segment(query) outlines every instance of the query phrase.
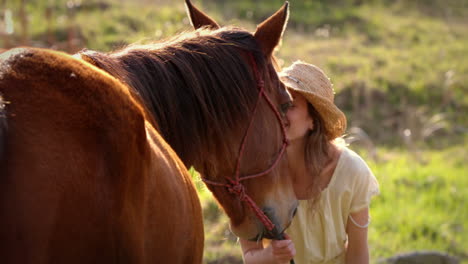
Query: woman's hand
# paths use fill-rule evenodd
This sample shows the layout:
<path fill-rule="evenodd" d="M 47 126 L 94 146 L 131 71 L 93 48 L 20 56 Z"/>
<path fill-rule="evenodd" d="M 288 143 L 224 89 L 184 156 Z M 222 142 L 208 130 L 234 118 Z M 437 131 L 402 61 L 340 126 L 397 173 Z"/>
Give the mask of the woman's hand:
<path fill-rule="evenodd" d="M 276 263 L 281 264 L 285 263 L 288 264 L 290 260 L 294 258 L 296 251 L 293 243 L 289 236 L 285 234 L 285 240 L 273 240 L 271 243 L 272 253 Z"/>
<path fill-rule="evenodd" d="M 294 245 L 289 236 L 285 234 L 285 240 L 272 240 L 269 245 L 264 248 L 262 241 L 252 241 L 241 239 L 239 241 L 242 249 L 244 261 L 245 264 L 289 264 L 290 260 L 295 256 L 296 252 Z"/>

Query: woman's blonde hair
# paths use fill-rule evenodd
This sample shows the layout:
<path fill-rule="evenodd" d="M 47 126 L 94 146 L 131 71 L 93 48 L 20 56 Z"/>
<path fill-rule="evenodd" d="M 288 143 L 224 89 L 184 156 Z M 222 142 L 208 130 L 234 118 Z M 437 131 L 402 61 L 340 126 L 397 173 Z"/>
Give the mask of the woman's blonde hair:
<path fill-rule="evenodd" d="M 319 184 L 321 172 L 331 157 L 330 148 L 330 144 L 334 144 L 340 146 L 344 146 L 345 144 L 344 140 L 341 136 L 330 141 L 327 136 L 323 120 L 318 112 L 312 104 L 308 103 L 308 113 L 312 118 L 314 123 L 314 127 L 306 136 L 306 140 L 304 148 L 304 158 L 306 169 L 309 174 L 312 178 L 311 184 L 307 188 L 308 194 L 310 194 L 309 201 L 312 209 L 314 209 L 319 198 L 322 190 Z"/>
<path fill-rule="evenodd" d="M 308 114 L 312 117 L 314 126 L 313 130 L 310 130 L 306 136 L 306 140 L 304 148 L 304 159 L 307 172 L 312 178 L 311 184 L 307 188 L 311 204 L 314 205 L 320 196 L 321 189 L 319 185 L 319 181 L 320 173 L 330 156 L 328 144 L 329 142 L 327 138 L 323 121 L 316 109 L 308 102 Z"/>

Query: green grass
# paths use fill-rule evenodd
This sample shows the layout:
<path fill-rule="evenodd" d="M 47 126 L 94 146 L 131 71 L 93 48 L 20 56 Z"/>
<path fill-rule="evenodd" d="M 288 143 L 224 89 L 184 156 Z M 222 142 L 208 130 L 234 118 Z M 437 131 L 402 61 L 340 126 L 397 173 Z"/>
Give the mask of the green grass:
<path fill-rule="evenodd" d="M 28 32 L 31 40 L 29 44 L 37 46 L 47 46 L 48 31 L 51 27 L 54 43 L 53 48 L 67 50 L 66 44 L 70 27 L 73 28 L 80 41 L 77 45 L 77 49 L 84 48 L 105 51 L 113 50 L 132 43 L 160 39 L 190 28 L 183 4 L 170 5 L 166 3 L 160 5 L 147 1 L 121 1 L 117 0 L 103 1 L 92 0 L 80 1 L 56 0 L 53 5 L 48 5 L 46 0 L 28 1 L 25 9 L 28 15 Z M 11 7 L 14 13 L 15 36 L 18 43 L 22 32 L 19 16 L 19 2 L 14 2 L 6 7 Z M 52 14 L 51 19 L 46 19 L 46 6 L 51 6 Z M 67 2 L 79 2 L 74 9 L 67 9 Z"/>
<path fill-rule="evenodd" d="M 464 258 L 464 263 L 468 262 L 468 237 L 466 233 L 468 229 L 468 177 L 468 167 L 466 163 L 466 158 L 468 154 L 468 141 L 461 146 L 449 148 L 443 151 L 423 151 L 419 159 L 409 152 L 402 150 L 379 149 L 382 161 L 376 162 L 368 159 L 370 166 L 380 182 L 381 194 L 372 203 L 371 209 L 372 215 L 372 224 L 369 230 L 369 242 L 373 259 L 390 256 L 399 252 L 406 252 L 416 250 L 436 250 L 441 251 Z"/>

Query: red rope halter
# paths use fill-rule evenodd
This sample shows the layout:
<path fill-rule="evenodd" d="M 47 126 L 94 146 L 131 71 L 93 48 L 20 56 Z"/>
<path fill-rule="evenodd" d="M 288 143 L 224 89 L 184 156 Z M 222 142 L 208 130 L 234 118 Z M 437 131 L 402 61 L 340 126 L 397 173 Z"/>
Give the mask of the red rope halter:
<path fill-rule="evenodd" d="M 257 217 L 263 224 L 268 231 L 272 231 L 275 226 L 268 217 L 246 193 L 244 185 L 242 185 L 241 181 L 258 177 L 269 173 L 276 167 L 285 151 L 288 144 L 288 141 L 286 137 L 285 127 L 282 122 L 280 114 L 264 90 L 264 82 L 260 76 L 255 59 L 251 53 L 248 54 L 253 67 L 255 79 L 257 80 L 257 86 L 259 90 L 259 94 L 254 108 L 251 115 L 247 129 L 243 137 L 237 161 L 235 173 L 233 178 L 226 176 L 228 183 L 220 183 L 201 178 L 207 184 L 226 187 L 229 192 L 233 194 L 238 195 L 240 200 L 247 203 L 247 204 L 253 211 Z M 283 143 L 280 151 L 275 161 L 265 170 L 259 173 L 240 177 L 240 164 L 244 151 L 247 137 L 252 126 L 253 120 L 259 105 L 260 100 L 263 96 L 274 113 L 281 127 L 283 136 Z"/>

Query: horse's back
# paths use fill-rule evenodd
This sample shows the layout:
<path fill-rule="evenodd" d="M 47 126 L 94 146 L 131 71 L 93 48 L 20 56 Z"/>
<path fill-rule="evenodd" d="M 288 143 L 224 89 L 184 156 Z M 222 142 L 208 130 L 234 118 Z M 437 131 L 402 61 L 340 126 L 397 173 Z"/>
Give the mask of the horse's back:
<path fill-rule="evenodd" d="M 0 171 L 0 254 L 7 263 L 28 263 L 121 262 L 144 263 L 154 257 L 166 256 L 164 252 L 149 252 L 148 245 L 163 243 L 146 234 L 149 224 L 157 213 L 158 205 L 150 195 L 158 192 L 158 180 L 179 171 L 169 168 L 168 175 L 154 174 L 154 147 L 148 144 L 143 111 L 130 95 L 128 89 L 112 77 L 92 66 L 63 53 L 39 49 L 17 49 L 1 53 L 0 87 L 4 108 L 0 107 L 0 146 L 3 150 Z M 164 212 L 170 218 L 172 212 Z"/>

